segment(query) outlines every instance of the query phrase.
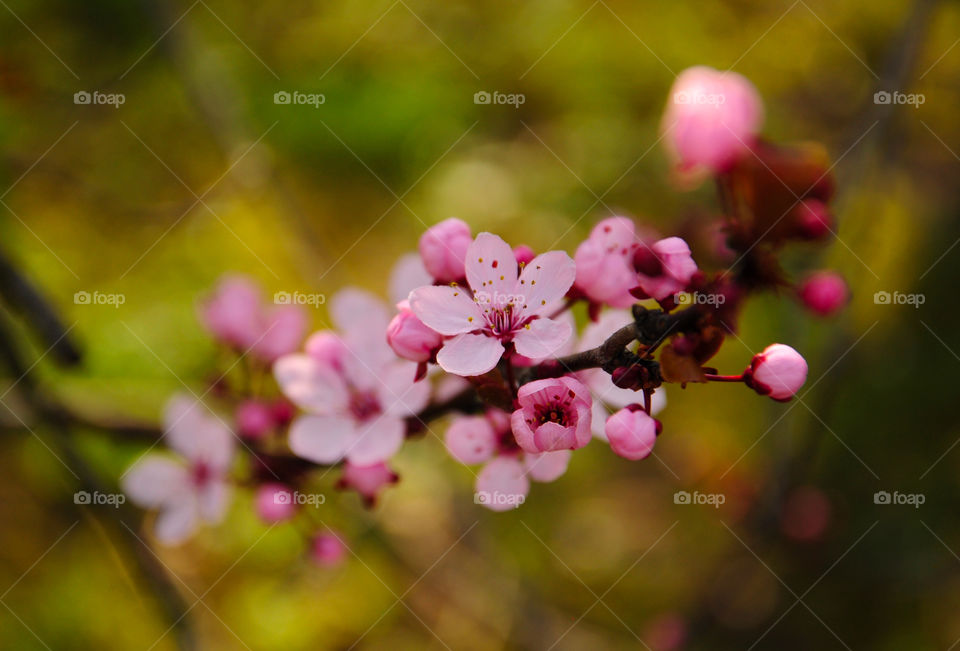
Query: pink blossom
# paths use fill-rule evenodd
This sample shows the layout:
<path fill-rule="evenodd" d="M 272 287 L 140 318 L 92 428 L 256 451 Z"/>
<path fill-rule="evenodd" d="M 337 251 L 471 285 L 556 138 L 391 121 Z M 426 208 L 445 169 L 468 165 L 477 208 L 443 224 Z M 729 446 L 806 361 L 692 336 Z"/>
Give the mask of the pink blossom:
<path fill-rule="evenodd" d="M 278 483 L 268 483 L 260 486 L 257 490 L 255 498 L 255 505 L 257 514 L 265 523 L 272 524 L 288 520 L 293 517 L 296 512 L 296 505 L 293 500 L 293 493 L 288 486 Z"/>
<path fill-rule="evenodd" d="M 498 442 L 494 427 L 485 416 L 470 416 L 455 419 L 448 428 L 445 435 L 445 443 L 450 455 L 462 463 L 470 465 L 485 462 L 494 456 L 497 450 Z"/>
<path fill-rule="evenodd" d="M 200 317 L 205 326 L 222 342 L 265 361 L 271 362 L 283 355 L 295 351 L 300 344 L 307 326 L 307 319 L 304 310 L 299 305 L 284 305 L 267 307 L 264 303 L 260 288 L 254 281 L 244 276 L 229 275 L 222 277 L 212 296 L 200 305 Z"/>
<path fill-rule="evenodd" d="M 344 465 L 342 474 L 337 486 L 341 488 L 355 490 L 369 506 L 374 504 L 380 491 L 384 487 L 397 482 L 399 478 L 385 463 L 381 462 L 366 466 L 359 466 L 348 462 Z"/>
<path fill-rule="evenodd" d="M 402 358 L 416 362 L 426 362 L 430 360 L 442 344 L 442 336 L 432 329 L 428 327 L 410 310 L 408 301 L 401 301 L 397 306 L 399 312 L 391 321 L 387 330 L 387 340 L 394 352 Z"/>
<path fill-rule="evenodd" d="M 388 295 L 391 303 L 396 304 L 406 300 L 410 292 L 415 288 L 433 283 L 433 279 L 430 273 L 426 269 L 420 256 L 415 253 L 409 253 L 402 256 L 394 265 L 388 281 Z"/>
<path fill-rule="evenodd" d="M 600 222 L 594 227 L 588 239 L 581 243 L 577 249 L 574 258 L 576 266 L 576 279 L 575 286 L 592 301 L 622 308 L 631 306 L 636 300 L 629 291 L 638 285 L 637 275 L 633 267 L 634 251 L 640 246 L 633 221 L 625 217 L 611 217 Z"/>
<path fill-rule="evenodd" d="M 133 502 L 145 508 L 160 511 L 155 523 L 155 532 L 158 540 L 166 544 L 177 544 L 188 538 L 200 522 L 219 523 L 225 514 L 229 502 L 230 486 L 227 476 L 234 449 L 234 435 L 219 418 L 209 413 L 203 405 L 184 396 L 175 396 L 165 408 L 165 441 L 180 458 L 174 459 L 158 454 L 149 454 L 141 458 L 126 472 L 121 482 L 124 491 Z"/>
<path fill-rule="evenodd" d="M 575 264 L 565 252 L 555 251 L 536 256 L 520 273 L 512 250 L 502 239 L 489 233 L 480 233 L 467 250 L 465 272 L 470 291 L 460 286 L 421 287 L 410 293 L 410 307 L 420 320 L 438 333 L 452 338 L 446 341 L 437 356 L 437 362 L 447 372 L 465 376 L 482 375 L 495 367 L 505 350 L 504 344 L 512 344 L 518 354 L 537 359 L 549 356 L 569 339 L 571 330 L 568 324 L 544 316 L 551 303 L 563 297 L 574 282 Z"/>
<path fill-rule="evenodd" d="M 706 170 L 713 173 L 724 172 L 750 149 L 763 123 L 763 103 L 755 87 L 745 78 L 737 73 L 717 71 L 708 67 L 698 66 L 682 71 L 672 86 L 661 126 L 666 147 L 679 164 L 681 171 Z"/>
<path fill-rule="evenodd" d="M 464 264 L 466 252 L 472 240 L 469 226 L 460 219 L 450 218 L 430 227 L 421 237 L 419 243 L 419 252 L 425 268 L 437 282 L 448 283 L 462 280 L 465 276 Z"/>
<path fill-rule="evenodd" d="M 347 550 L 344 544 L 339 536 L 333 533 L 317 534 L 311 542 L 310 557 L 317 564 L 323 567 L 334 567 L 342 563 L 346 556 Z"/>
<path fill-rule="evenodd" d="M 525 501 L 525 497 L 529 492 L 530 484 L 523 466 L 516 457 L 501 456 L 494 459 L 485 466 L 478 475 L 476 482 L 476 501 L 494 511 L 504 511 L 518 507 Z"/>
<path fill-rule="evenodd" d="M 775 400 L 786 401 L 792 398 L 806 380 L 808 367 L 803 357 L 792 347 L 782 344 L 771 344 L 760 353 L 754 356 L 749 367 L 744 371 L 744 381 L 752 388 L 762 395 L 768 395 Z"/>
<path fill-rule="evenodd" d="M 518 446 L 529 452 L 546 452 L 566 449 L 571 450 L 581 448 L 589 442 L 591 435 L 591 412 L 592 398 L 586 386 L 571 377 L 561 377 L 534 381 L 524 385 L 519 389 L 517 401 L 520 407 L 512 413 L 511 424 Z"/>
<path fill-rule="evenodd" d="M 238 405 L 235 414 L 235 419 L 237 430 L 240 436 L 251 439 L 258 439 L 269 433 L 275 426 L 274 406 L 264 402 L 255 400 L 245 400 Z"/>
<path fill-rule="evenodd" d="M 686 242 L 677 236 L 656 241 L 649 249 L 642 247 L 636 250 L 634 257 L 639 287 L 649 296 L 659 301 L 684 290 L 697 270 L 697 266 L 692 258 L 690 249 Z"/>
<path fill-rule="evenodd" d="M 340 348 L 330 344 L 335 341 L 328 336 L 323 337 L 326 353 L 336 349 L 336 355 L 294 354 L 283 357 L 274 364 L 274 374 L 281 389 L 288 398 L 307 413 L 296 418 L 290 427 L 289 444 L 295 454 L 317 463 L 332 464 L 344 459 L 361 466 L 371 465 L 388 459 L 401 447 L 406 431 L 405 419 L 421 410 L 427 403 L 430 387 L 425 383 L 415 383 L 416 364 L 396 359 L 384 336 L 389 319 L 386 305 L 369 293 L 359 290 L 343 290 L 331 299 L 331 315 L 339 331 Z"/>
<path fill-rule="evenodd" d="M 849 291 L 846 283 L 840 274 L 829 271 L 822 271 L 813 274 L 806 279 L 799 288 L 798 294 L 806 307 L 815 313 L 822 316 L 829 316 L 836 313 L 844 307 L 849 299 Z"/>
<path fill-rule="evenodd" d="M 592 414 L 592 430 L 595 437 L 606 440 L 605 428 L 606 420 L 610 413 L 607 407 L 618 409 L 634 403 L 643 402 L 642 392 L 617 387 L 613 382 L 610 374 L 600 369 L 590 369 L 575 374 L 588 388 L 593 397 Z M 576 347 L 577 351 L 590 350 L 600 345 L 616 331 L 634 320 L 630 312 L 623 310 L 605 310 L 596 322 L 587 325 Z M 654 416 L 665 407 L 667 402 L 665 389 L 661 387 L 654 392 L 651 398 L 651 412 Z"/>
<path fill-rule="evenodd" d="M 613 451 L 618 455 L 627 459 L 636 460 L 646 458 L 652 452 L 656 439 L 659 425 L 657 421 L 641 409 L 624 408 L 618 411 L 607 419 L 605 430 L 606 436 Z"/>

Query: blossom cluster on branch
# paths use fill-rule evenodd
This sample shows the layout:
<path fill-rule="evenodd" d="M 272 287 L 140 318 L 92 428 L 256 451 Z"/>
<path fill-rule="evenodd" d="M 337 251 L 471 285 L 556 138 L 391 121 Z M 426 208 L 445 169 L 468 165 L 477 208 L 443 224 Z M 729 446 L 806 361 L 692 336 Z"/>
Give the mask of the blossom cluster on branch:
<path fill-rule="evenodd" d="M 514 509 L 525 501 L 533 482 L 552 482 L 564 474 L 575 452 L 598 438 L 617 456 L 638 461 L 651 455 L 663 428 L 656 416 L 665 404 L 665 384 L 737 382 L 779 401 L 790 400 L 806 380 L 807 362 L 792 347 L 775 342 L 753 357 L 741 374 L 723 375 L 708 364 L 737 326 L 746 299 L 759 292 L 791 292 L 814 314 L 828 316 L 842 308 L 850 293 L 838 274 L 820 270 L 795 283 L 781 265 L 780 254 L 789 245 L 809 246 L 824 242 L 834 229 L 828 205 L 834 190 L 825 153 L 818 145 L 777 145 L 760 137 L 764 110 L 757 90 L 741 75 L 698 67 L 682 72 L 671 91 L 661 129 L 679 181 L 688 187 L 712 178 L 718 190 L 718 217 L 691 225 L 681 236 L 665 236 L 625 215 L 600 220 L 571 255 L 561 250 L 538 252 L 451 218 L 430 227 L 420 238 L 418 251 L 400 259 L 389 280 L 392 306 L 364 289 L 345 288 L 329 300 L 330 325 L 304 339 L 307 319 L 300 305 L 267 306 L 254 282 L 239 276 L 226 277 L 200 307 L 201 321 L 245 372 L 221 375 L 213 384 L 207 405 L 176 396 L 165 413 L 165 442 L 174 455 L 151 453 L 138 460 L 123 479 L 126 492 L 141 506 L 158 511 L 154 529 L 159 541 L 177 544 L 200 524 L 223 518 L 233 485 L 253 486 L 256 512 L 268 523 L 306 517 L 300 495 L 335 467 L 340 487 L 357 492 L 368 505 L 400 478 L 388 464 L 407 441 L 444 422 L 444 444 L 453 460 L 477 467 L 475 502 L 493 510 Z M 334 563 L 342 556 L 342 543 L 335 533 L 318 528 L 310 548 L 317 562 Z"/>

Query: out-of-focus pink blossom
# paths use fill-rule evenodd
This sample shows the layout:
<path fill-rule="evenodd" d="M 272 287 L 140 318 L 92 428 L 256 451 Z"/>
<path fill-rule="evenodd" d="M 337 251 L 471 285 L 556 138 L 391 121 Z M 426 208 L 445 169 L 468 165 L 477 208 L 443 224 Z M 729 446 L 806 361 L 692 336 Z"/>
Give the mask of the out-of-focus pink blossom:
<path fill-rule="evenodd" d="M 768 395 L 775 400 L 782 401 L 790 400 L 804 383 L 807 377 L 808 367 L 803 357 L 792 347 L 782 344 L 772 344 L 752 358 L 751 365 L 743 372 L 746 384 L 762 395 Z"/>
<path fill-rule="evenodd" d="M 420 237 L 419 250 L 424 267 L 437 282 L 446 283 L 461 281 L 465 276 L 464 264 L 466 252 L 473 239 L 468 225 L 460 219 L 450 218 L 431 227 Z"/>
<path fill-rule="evenodd" d="M 181 458 L 176 460 L 160 454 L 148 454 L 137 461 L 121 479 L 122 488 L 132 501 L 142 507 L 160 511 L 155 523 L 156 537 L 160 542 L 171 545 L 180 543 L 190 536 L 200 522 L 217 523 L 221 521 L 229 504 L 230 488 L 227 475 L 234 451 L 235 437 L 219 418 L 209 413 L 202 404 L 184 396 L 174 396 L 165 409 L 165 441 Z"/>
<path fill-rule="evenodd" d="M 432 284 L 433 279 L 426 269 L 420 256 L 415 253 L 409 253 L 402 256 L 392 269 L 388 283 L 389 296 L 391 303 L 396 304 L 406 300 L 410 292 L 417 287 Z"/>
<path fill-rule="evenodd" d="M 374 504 L 380 491 L 386 486 L 396 483 L 399 479 L 398 475 L 394 472 L 383 462 L 362 466 L 348 462 L 344 464 L 341 476 L 338 482 L 338 488 L 355 490 L 369 506 Z"/>
<path fill-rule="evenodd" d="M 795 540 L 806 542 L 818 540 L 823 535 L 830 523 L 832 511 L 830 500 L 821 489 L 811 486 L 801 486 L 790 492 L 785 500 L 781 513 L 781 527 L 784 534 Z"/>
<path fill-rule="evenodd" d="M 656 618 L 647 625 L 643 632 L 643 638 L 652 651 L 677 651 L 683 648 L 688 636 L 688 626 L 683 617 L 675 613 L 664 613 Z"/>
<path fill-rule="evenodd" d="M 347 550 L 339 535 L 331 533 L 323 533 L 315 535 L 311 543 L 310 557 L 315 563 L 323 567 L 334 567 L 342 563 L 346 556 Z"/>
<path fill-rule="evenodd" d="M 687 243 L 679 237 L 671 237 L 657 241 L 650 248 L 642 247 L 635 250 L 634 263 L 637 273 L 638 285 L 643 292 L 654 299 L 662 300 L 684 290 L 698 269 Z"/>
<path fill-rule="evenodd" d="M 234 415 L 238 434 L 243 437 L 251 439 L 258 439 L 269 433 L 276 424 L 273 406 L 264 402 L 256 400 L 245 400 L 239 404 Z"/>
<path fill-rule="evenodd" d="M 822 201 L 811 198 L 799 203 L 795 209 L 795 221 L 797 232 L 802 238 L 812 240 L 819 240 L 826 237 L 832 230 L 833 219 L 827 206 Z"/>
<path fill-rule="evenodd" d="M 575 279 L 575 264 L 565 252 L 554 251 L 536 256 L 520 273 L 512 250 L 500 237 L 482 232 L 467 249 L 465 273 L 470 292 L 461 286 L 420 287 L 409 294 L 410 307 L 420 320 L 438 333 L 449 337 L 437 355 L 437 362 L 447 372 L 465 376 L 482 375 L 495 367 L 505 350 L 504 344 L 512 343 L 518 354 L 537 359 L 549 356 L 569 339 L 572 331 L 568 325 L 545 316 L 552 303 L 563 297 Z"/>
<path fill-rule="evenodd" d="M 260 288 L 252 279 L 237 275 L 229 275 L 222 278 L 212 295 L 200 305 L 200 318 L 213 335 L 223 342 L 267 362 L 271 362 L 283 355 L 295 351 L 300 344 L 307 326 L 307 317 L 302 307 L 298 305 L 268 306 L 264 304 Z"/>
<path fill-rule="evenodd" d="M 287 355 L 274 363 L 274 374 L 282 391 L 293 402 L 308 413 L 297 418 L 290 427 L 289 444 L 295 454 L 317 463 L 330 464 L 345 458 L 353 464 L 367 466 L 389 459 L 401 447 L 406 429 L 405 419 L 426 406 L 430 388 L 427 383 L 415 383 L 416 364 L 397 359 L 386 340 L 385 334 L 389 320 L 386 304 L 365 291 L 348 289 L 340 292 L 331 299 L 331 316 L 339 331 L 338 337 L 343 347 L 324 347 L 326 353 L 335 348 L 337 355 L 299 354 Z M 328 344 L 335 340 L 325 337 L 321 340 Z M 320 341 L 314 335 L 309 342 Z"/>
<path fill-rule="evenodd" d="M 605 430 L 606 436 L 613 451 L 618 455 L 627 459 L 636 460 L 646 458 L 652 452 L 658 432 L 658 422 L 641 409 L 632 409 L 628 407 L 618 411 L 607 419 Z"/>
<path fill-rule="evenodd" d="M 469 416 L 457 418 L 453 421 L 445 433 L 445 442 L 447 449 L 452 456 L 462 463 L 470 465 L 485 462 L 494 456 L 497 450 L 498 442 L 494 427 L 486 416 Z"/>
<path fill-rule="evenodd" d="M 798 294 L 806 307 L 816 314 L 823 316 L 830 316 L 841 310 L 849 300 L 849 292 L 847 284 L 838 273 L 830 271 L 823 271 L 812 274 L 804 281 L 798 290 Z"/>
<path fill-rule="evenodd" d="M 592 399 L 588 388 L 572 377 L 562 377 L 534 381 L 524 385 L 519 389 L 517 401 L 519 408 L 512 413 L 511 424 L 518 445 L 525 450 L 532 453 L 577 449 L 586 445 L 591 437 L 591 413 Z"/>
<path fill-rule="evenodd" d="M 292 490 L 286 485 L 278 483 L 267 483 L 258 487 L 255 498 L 255 505 L 257 514 L 265 523 L 272 524 L 281 522 L 291 519 L 296 512 L 297 506 L 294 502 Z"/>
<path fill-rule="evenodd" d="M 749 150 L 755 141 L 763 122 L 764 111 L 762 101 L 755 87 L 744 77 L 736 73 L 718 71 L 708 67 L 698 66 L 682 71 L 671 88 L 661 126 L 665 145 L 683 172 L 701 169 L 714 173 L 724 172 Z"/>
<path fill-rule="evenodd" d="M 525 265 L 530 263 L 536 256 L 536 254 L 533 249 L 526 245 L 519 245 L 514 247 L 513 252 L 518 265 Z"/>
<path fill-rule="evenodd" d="M 476 480 L 476 501 L 494 511 L 504 511 L 516 508 L 524 502 L 530 487 L 529 480 L 522 464 L 516 457 L 503 456 L 495 458 L 483 467 Z"/>
<path fill-rule="evenodd" d="M 576 275 L 575 287 L 594 302 L 621 308 L 628 307 L 636 301 L 630 291 L 638 285 L 637 275 L 633 266 L 633 255 L 640 245 L 633 221 L 625 217 L 611 217 L 601 221 L 592 230 L 589 237 L 579 245 L 575 253 Z"/>
<path fill-rule="evenodd" d="M 441 346 L 443 340 L 441 335 L 424 324 L 410 309 L 408 301 L 403 301 L 397 304 L 399 312 L 390 322 L 386 334 L 388 342 L 396 354 L 402 358 L 416 362 L 428 362 Z"/>

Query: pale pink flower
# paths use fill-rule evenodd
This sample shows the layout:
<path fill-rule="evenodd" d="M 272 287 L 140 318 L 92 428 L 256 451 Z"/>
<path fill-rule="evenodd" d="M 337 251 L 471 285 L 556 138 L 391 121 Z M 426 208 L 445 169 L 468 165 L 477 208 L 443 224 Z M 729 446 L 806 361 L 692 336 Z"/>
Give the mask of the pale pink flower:
<path fill-rule="evenodd" d="M 301 342 L 307 326 L 307 317 L 302 307 L 298 305 L 268 306 L 264 303 L 260 287 L 250 278 L 238 275 L 228 275 L 223 277 L 212 295 L 200 305 L 200 317 L 205 326 L 221 341 L 243 352 L 249 352 L 257 358 L 270 362 L 297 349 Z"/>
<path fill-rule="evenodd" d="M 802 284 L 798 290 L 798 295 L 806 307 L 813 312 L 821 316 L 830 316 L 841 310 L 849 300 L 849 289 L 842 276 L 836 272 L 828 271 L 820 271 L 809 276 Z"/>
<path fill-rule="evenodd" d="M 350 489 L 357 492 L 368 506 L 372 506 L 375 502 L 380 491 L 386 486 L 396 483 L 399 478 L 385 463 L 381 462 L 366 466 L 359 466 L 348 462 L 344 464 L 342 474 L 338 482 L 338 487 L 344 489 Z"/>
<path fill-rule="evenodd" d="M 633 266 L 634 252 L 641 244 L 637 237 L 634 222 L 627 217 L 611 217 L 601 221 L 592 230 L 589 237 L 578 246 L 574 258 L 576 266 L 576 288 L 585 294 L 591 301 L 621 308 L 628 307 L 637 301 L 629 291 L 638 285 L 637 276 Z"/>
<path fill-rule="evenodd" d="M 127 471 L 121 482 L 124 492 L 139 506 L 160 511 L 155 523 L 155 533 L 158 540 L 166 544 L 178 544 L 191 535 L 201 521 L 213 524 L 220 522 L 226 513 L 230 495 L 230 486 L 227 475 L 234 451 L 235 436 L 219 418 L 209 413 L 203 405 L 184 396 L 175 396 L 167 405 L 164 416 L 165 430 L 164 440 L 181 458 L 176 460 L 161 454 L 150 454 L 141 458 Z"/>
<path fill-rule="evenodd" d="M 518 445 L 526 451 L 535 453 L 580 448 L 587 444 L 591 437 L 591 412 L 592 400 L 589 390 L 579 381 L 571 377 L 562 377 L 533 381 L 519 388 L 517 400 L 519 407 L 511 416 L 511 424 Z"/>
<path fill-rule="evenodd" d="M 628 407 L 618 411 L 607 419 L 605 429 L 606 436 L 613 451 L 618 455 L 627 459 L 636 460 L 646 458 L 652 451 L 656 440 L 658 429 L 657 421 L 641 409 Z"/>
<path fill-rule="evenodd" d="M 608 408 L 619 409 L 631 404 L 643 402 L 643 393 L 619 387 L 614 384 L 610 374 L 600 369 L 590 369 L 576 373 L 576 377 L 588 387 L 593 398 L 592 411 L 592 430 L 595 437 L 606 440 L 605 427 L 607 418 L 610 414 Z M 616 331 L 632 322 L 633 318 L 629 311 L 622 310 L 605 310 L 596 322 L 587 325 L 576 347 L 576 351 L 584 351 L 598 347 Z M 667 401 L 665 387 L 659 387 L 651 397 L 651 414 L 656 416 L 666 405 Z"/>
<path fill-rule="evenodd" d="M 342 563 L 346 556 L 347 550 L 341 539 L 338 535 L 331 533 L 317 534 L 311 542 L 310 557 L 315 563 L 323 567 L 333 567 Z"/>
<path fill-rule="evenodd" d="M 518 276 L 518 266 L 512 250 L 502 239 L 489 233 L 481 233 L 467 249 L 465 274 L 469 289 L 459 286 L 420 287 L 409 294 L 410 307 L 420 320 L 438 333 L 452 338 L 446 341 L 437 356 L 437 363 L 448 372 L 463 376 L 482 375 L 496 366 L 505 350 L 504 344 L 512 344 L 518 354 L 535 359 L 548 357 L 569 339 L 571 330 L 568 324 L 550 319 L 545 314 L 551 303 L 563 297 L 574 282 L 575 265 L 565 252 L 555 251 L 539 255 L 526 265 Z"/>
<path fill-rule="evenodd" d="M 423 264 L 427 271 L 440 283 L 448 283 L 462 280 L 465 276 L 464 264 L 466 252 L 472 240 L 469 226 L 460 219 L 450 218 L 431 227 L 421 236 L 418 247 Z"/>
<path fill-rule="evenodd" d="M 697 270 L 697 266 L 691 255 L 689 247 L 683 239 L 678 237 L 670 237 L 656 242 L 649 249 L 642 247 L 636 250 L 634 260 L 637 271 L 637 283 L 644 293 L 655 299 L 662 300 L 684 290 Z"/>
<path fill-rule="evenodd" d="M 430 388 L 427 383 L 415 383 L 416 364 L 397 359 L 387 343 L 385 335 L 389 319 L 386 304 L 365 291 L 349 289 L 334 295 L 330 305 L 332 318 L 339 331 L 339 344 L 327 333 L 320 339 L 311 338 L 311 354 L 294 354 L 283 357 L 274 364 L 274 374 L 281 389 L 288 398 L 307 413 L 296 418 L 290 427 L 289 444 L 295 454 L 316 463 L 331 464 L 344 459 L 361 466 L 371 465 L 388 459 L 401 447 L 406 431 L 405 419 L 421 410 L 428 401 Z M 322 348 L 323 354 L 317 354 L 317 348 Z M 315 346 L 321 340 L 324 346 Z"/>
<path fill-rule="evenodd" d="M 486 464 L 478 475 L 475 487 L 477 502 L 493 510 L 501 511 L 516 507 L 524 501 L 530 487 L 529 479 L 541 482 L 552 482 L 565 473 L 571 456 L 570 450 L 561 450 L 553 452 L 531 453 L 517 449 L 510 427 L 510 414 L 497 409 L 489 409 L 484 416 L 465 416 L 456 418 L 445 433 L 445 444 L 452 457 L 467 465 Z"/>
<path fill-rule="evenodd" d="M 807 377 L 808 367 L 803 357 L 792 347 L 782 344 L 771 344 L 760 353 L 754 356 L 749 367 L 744 372 L 745 383 L 762 395 L 768 395 L 776 401 L 789 401 L 804 383 Z"/>
<path fill-rule="evenodd" d="M 722 72 L 701 65 L 682 71 L 671 88 L 661 126 L 666 147 L 683 171 L 704 170 L 714 173 L 724 172 L 747 152 L 754 143 L 762 125 L 764 112 L 762 101 L 755 87 L 744 76 L 728 71 Z"/>
<path fill-rule="evenodd" d="M 281 522 L 291 519 L 296 512 L 298 506 L 294 503 L 292 490 L 284 484 L 272 482 L 261 485 L 257 490 L 255 497 L 255 506 L 257 514 L 265 523 L 272 524 Z"/>

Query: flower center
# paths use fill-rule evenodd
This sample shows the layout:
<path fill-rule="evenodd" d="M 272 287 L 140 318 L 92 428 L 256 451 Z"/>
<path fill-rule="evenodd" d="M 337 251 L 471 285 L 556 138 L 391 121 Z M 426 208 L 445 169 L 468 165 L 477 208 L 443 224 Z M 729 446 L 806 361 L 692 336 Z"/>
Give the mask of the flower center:
<path fill-rule="evenodd" d="M 359 421 L 365 421 L 381 413 L 382 409 L 378 399 L 375 393 L 371 391 L 364 391 L 354 390 L 351 394 L 350 398 L 349 409 L 352 415 Z"/>
<path fill-rule="evenodd" d="M 511 302 L 504 305 L 482 305 L 484 317 L 488 328 L 492 335 L 502 339 L 509 337 L 532 319 L 522 314 L 522 306 Z"/>
<path fill-rule="evenodd" d="M 213 479 L 213 472 L 211 467 L 205 461 L 198 461 L 193 464 L 191 478 L 194 486 L 198 488 L 202 488 L 208 484 Z"/>

